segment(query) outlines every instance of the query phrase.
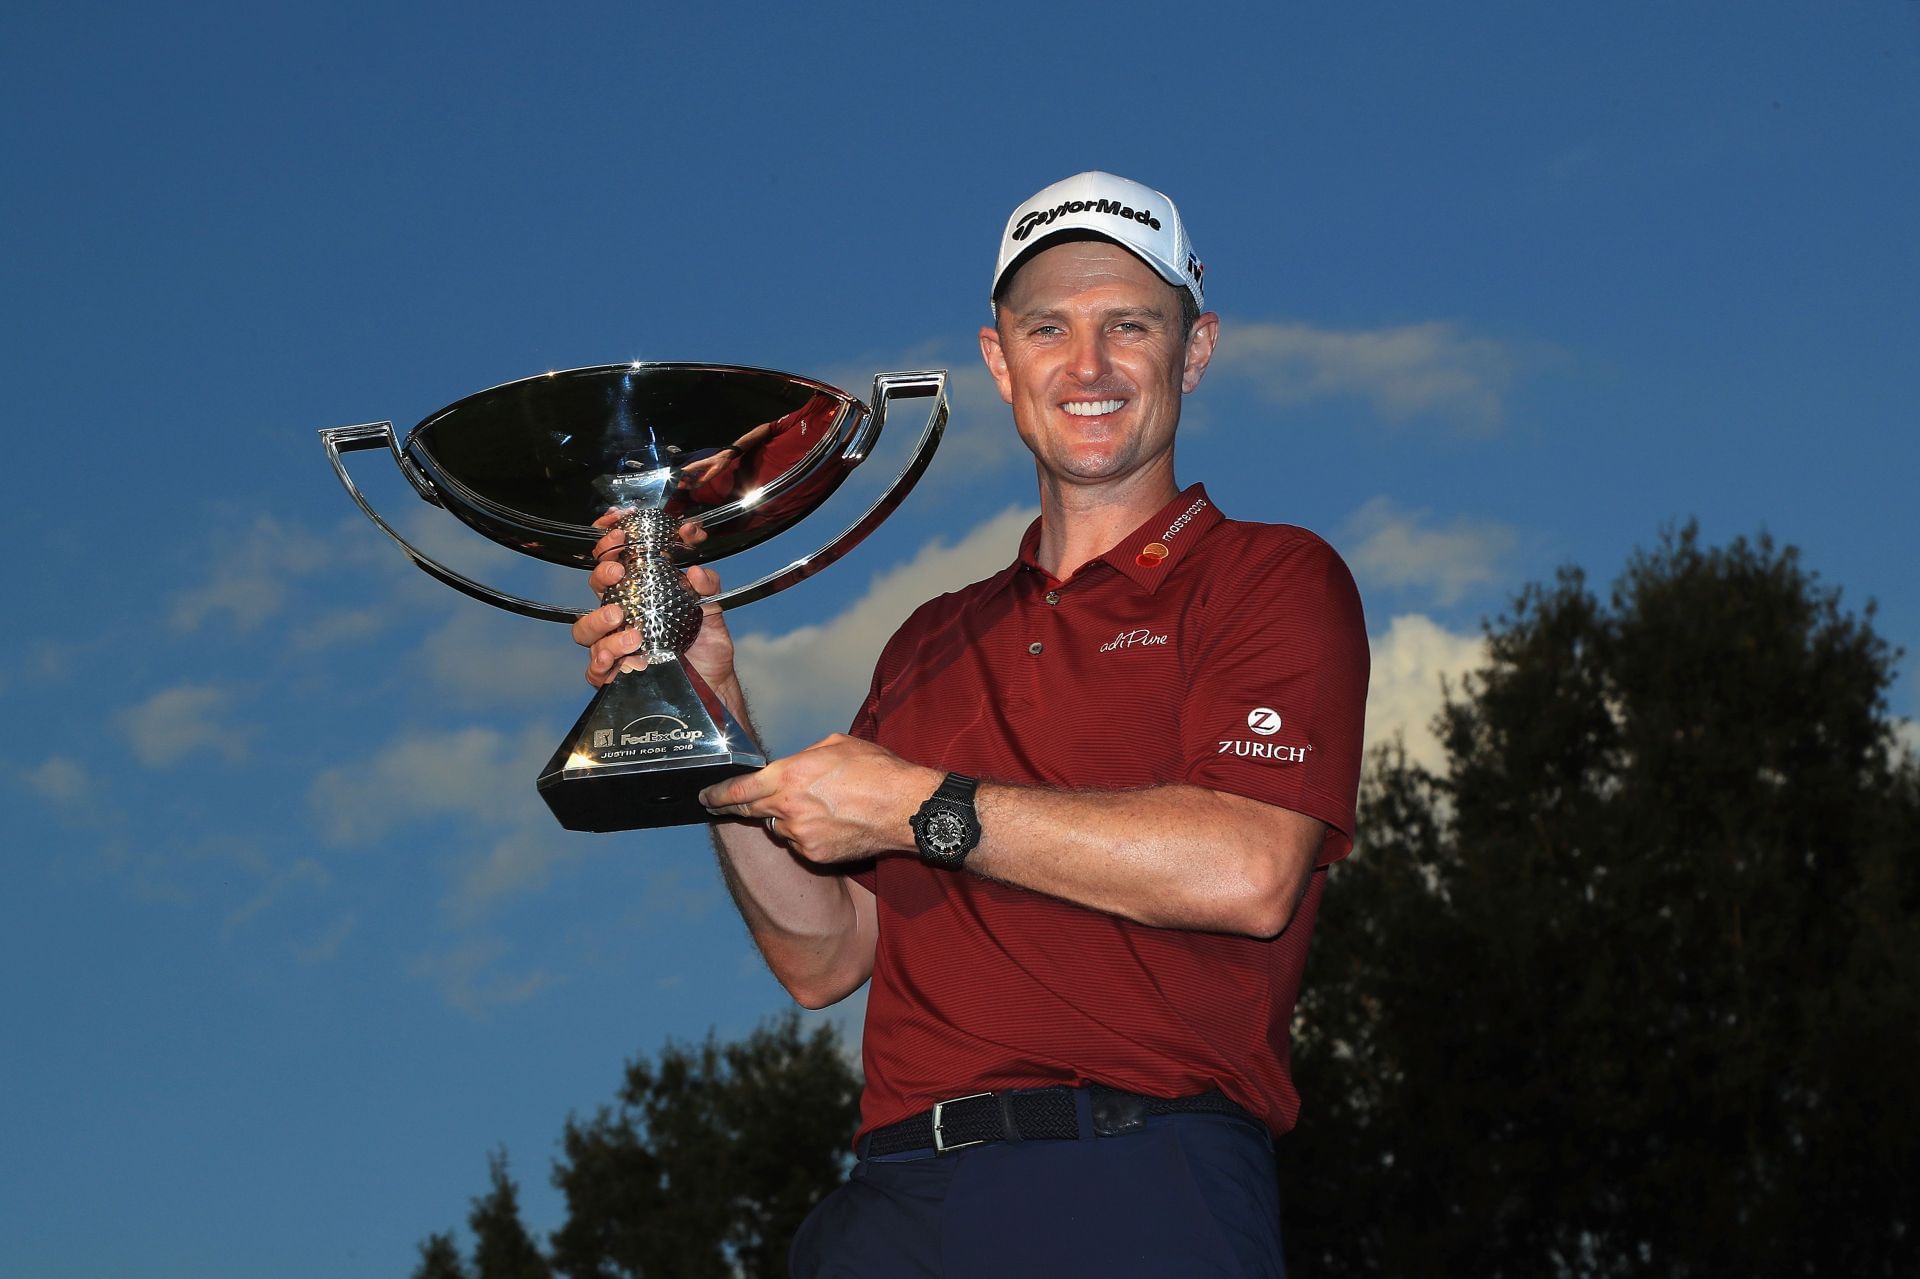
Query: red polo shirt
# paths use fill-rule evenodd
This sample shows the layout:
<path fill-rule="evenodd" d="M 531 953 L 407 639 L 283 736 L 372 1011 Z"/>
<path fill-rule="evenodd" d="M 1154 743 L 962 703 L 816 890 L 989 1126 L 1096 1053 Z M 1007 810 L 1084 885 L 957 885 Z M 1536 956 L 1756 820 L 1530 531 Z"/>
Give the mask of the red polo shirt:
<path fill-rule="evenodd" d="M 864 1038 L 863 1132 L 971 1092 L 1092 1082 L 1170 1098 L 1218 1088 L 1281 1132 L 1293 1126 L 1299 1101 L 1290 1079 L 1288 1031 L 1327 865 L 1351 848 L 1369 658 L 1361 605 L 1349 571 L 1328 544 L 1303 529 L 1226 520 L 1196 485 L 1108 552 L 1061 583 L 1034 563 L 1040 525 L 1029 528 L 1016 563 L 992 577 L 922 606 L 888 643 L 852 731 L 914 761 L 984 779 L 1063 788 L 1121 790 L 1184 782 L 1240 795 L 1319 818 L 1329 829 L 1305 897 L 1288 928 L 1275 940 L 1150 927 L 970 874 L 929 868 L 910 854 L 880 858 L 857 877 L 878 895 L 879 937 Z"/>

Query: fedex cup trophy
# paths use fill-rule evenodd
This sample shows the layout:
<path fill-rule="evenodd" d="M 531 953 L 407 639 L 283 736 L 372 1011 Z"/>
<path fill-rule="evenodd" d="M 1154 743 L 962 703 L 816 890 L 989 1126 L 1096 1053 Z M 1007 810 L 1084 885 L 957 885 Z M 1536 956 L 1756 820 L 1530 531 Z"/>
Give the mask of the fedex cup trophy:
<path fill-rule="evenodd" d="M 902 502 L 928 466 L 948 419 L 944 371 L 879 374 L 866 404 L 825 383 L 769 370 L 723 365 L 639 362 L 549 373 L 481 391 L 432 414 L 399 440 L 390 421 L 322 430 L 329 462 L 354 501 L 425 572 L 474 598 L 520 615 L 570 623 L 588 610 L 515 597 L 471 579 L 423 553 L 383 519 L 352 480 L 342 454 L 384 447 L 419 495 L 500 545 L 548 562 L 590 569 L 605 528 L 594 519 L 612 510 L 624 577 L 605 594 L 641 633 L 645 670 L 621 672 L 598 693 L 538 777 L 538 789 L 563 826 L 573 830 L 614 831 L 706 821 L 697 793 L 716 780 L 764 766 L 765 752 L 681 657 L 700 630 L 703 603 L 728 608 L 766 597 L 824 568 L 863 540 Z M 879 441 L 893 400 L 931 397 L 932 409 L 904 464 L 864 513 L 829 542 L 772 573 L 703 601 L 687 586 L 682 569 L 743 551 L 771 539 L 820 507 Z"/>

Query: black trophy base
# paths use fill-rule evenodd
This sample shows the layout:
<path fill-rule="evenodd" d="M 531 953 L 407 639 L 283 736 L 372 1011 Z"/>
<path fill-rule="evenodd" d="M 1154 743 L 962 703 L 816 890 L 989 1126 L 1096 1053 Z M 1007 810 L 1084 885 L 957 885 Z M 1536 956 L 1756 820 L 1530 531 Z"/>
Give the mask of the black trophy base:
<path fill-rule="evenodd" d="M 678 661 L 663 661 L 636 672 L 624 672 L 600 690 L 539 776 L 538 790 L 563 827 L 575 831 L 610 832 L 709 822 L 714 819 L 696 798 L 702 789 L 727 778 L 766 766 L 763 750 L 694 673 Z"/>

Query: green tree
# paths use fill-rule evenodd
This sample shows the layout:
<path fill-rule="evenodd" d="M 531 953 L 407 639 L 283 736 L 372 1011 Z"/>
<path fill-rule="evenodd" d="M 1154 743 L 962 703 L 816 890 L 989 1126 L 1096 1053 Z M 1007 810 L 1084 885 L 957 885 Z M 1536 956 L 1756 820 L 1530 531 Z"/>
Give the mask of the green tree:
<path fill-rule="evenodd" d="M 550 1279 L 551 1270 L 520 1219 L 517 1187 L 508 1174 L 507 1154 L 503 1149 L 489 1157 L 490 1192 L 475 1199 L 468 1221 L 475 1240 L 472 1268 L 478 1279 Z"/>
<path fill-rule="evenodd" d="M 846 1174 L 858 1112 L 859 1080 L 829 1024 L 803 1034 L 797 1013 L 761 1025 L 744 1041 L 723 1044 L 712 1034 L 697 1048 L 667 1043 L 656 1061 L 630 1061 L 616 1104 L 566 1123 L 552 1180 L 567 1198 L 567 1217 L 544 1257 L 524 1228 L 503 1152 L 490 1158 L 491 1191 L 476 1199 L 468 1222 L 476 1240 L 471 1268 L 463 1267 L 452 1237 L 436 1234 L 423 1243 L 416 1279 L 541 1279 L 554 1272 L 575 1279 L 700 1279 L 784 1275 L 788 1247 L 804 1216 Z"/>
<path fill-rule="evenodd" d="M 1301 1274 L 1666 1275 L 1913 1273 L 1920 1216 L 1920 898 L 1920 769 L 1895 746 L 1884 699 L 1897 655 L 1796 557 L 1765 538 L 1705 549 L 1691 526 L 1634 558 L 1604 603 L 1576 570 L 1525 591 L 1488 631 L 1489 664 L 1449 699 L 1439 722 L 1449 766 L 1437 776 L 1413 765 L 1395 743 L 1372 752 L 1363 782 L 1360 847 L 1334 875 L 1299 1013 L 1296 1061 L 1308 1109 L 1280 1150 L 1290 1246 Z"/>
<path fill-rule="evenodd" d="M 435 1233 L 419 1245 L 421 1260 L 410 1279 L 469 1279 L 468 1272 L 462 1263 L 456 1243 L 451 1233 Z"/>
<path fill-rule="evenodd" d="M 758 1029 L 745 1041 L 723 1045 L 712 1035 L 698 1048 L 667 1044 L 657 1062 L 630 1062 L 617 1105 L 567 1125 L 554 1181 L 568 1199 L 568 1221 L 553 1237 L 553 1267 L 573 1279 L 784 1275 L 787 1249 L 806 1212 L 844 1178 L 858 1115 L 859 1081 L 829 1025 L 803 1035 L 797 1015 L 788 1015 Z"/>

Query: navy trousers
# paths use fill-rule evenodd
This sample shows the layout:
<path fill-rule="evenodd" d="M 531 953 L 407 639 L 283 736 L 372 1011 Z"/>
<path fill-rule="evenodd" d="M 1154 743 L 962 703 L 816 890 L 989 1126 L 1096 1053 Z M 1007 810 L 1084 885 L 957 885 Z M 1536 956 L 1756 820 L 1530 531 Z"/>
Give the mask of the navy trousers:
<path fill-rule="evenodd" d="M 1151 1117 L 1140 1132 L 1095 1137 L 1083 1114 L 1079 1140 L 1001 1142 L 936 1155 L 930 1150 L 859 1161 L 845 1184 L 818 1205 L 797 1234 L 789 1262 L 792 1279 L 875 1279 L 1005 1277 L 1253 1276 L 1283 1279 L 1278 1197 L 1269 1133 L 1255 1122 L 1226 1115 L 1179 1114 Z"/>

